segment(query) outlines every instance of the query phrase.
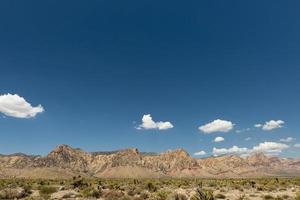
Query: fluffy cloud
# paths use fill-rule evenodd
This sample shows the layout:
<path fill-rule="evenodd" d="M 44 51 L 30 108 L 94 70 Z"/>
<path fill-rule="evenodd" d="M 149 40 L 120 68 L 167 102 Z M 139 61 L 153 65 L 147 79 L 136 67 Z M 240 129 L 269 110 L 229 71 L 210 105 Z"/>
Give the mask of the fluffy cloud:
<path fill-rule="evenodd" d="M 141 123 L 137 128 L 138 129 L 151 129 L 166 130 L 174 127 L 171 123 L 167 121 L 168 122 L 161 122 L 163 121 L 157 122 L 153 121 L 153 120 L 150 114 L 146 114 L 148 115 L 143 115 L 142 121 L 142 125 Z"/>
<path fill-rule="evenodd" d="M 280 120 L 274 121 L 276 120 L 271 120 L 267 122 L 263 125 L 262 129 L 266 131 L 269 131 L 275 129 L 282 128 L 284 123 L 285 123 L 284 121 Z"/>
<path fill-rule="evenodd" d="M 219 132 L 228 132 L 233 129 L 234 125 L 231 121 L 222 120 L 220 119 L 216 119 L 218 120 L 214 120 L 214 121 L 199 127 L 199 130 L 205 133 L 210 134 L 208 133 Z"/>
<path fill-rule="evenodd" d="M 291 137 L 286 137 L 288 138 L 284 138 L 280 139 L 280 142 L 284 142 L 288 143 L 293 141 L 295 139 Z"/>
<path fill-rule="evenodd" d="M 206 152 L 202 150 L 198 152 L 193 153 L 195 154 L 193 155 L 198 156 L 206 155 Z"/>
<path fill-rule="evenodd" d="M 285 149 L 289 148 L 289 146 L 285 144 L 281 143 L 271 142 L 262 142 L 264 143 L 260 143 L 258 146 L 254 146 L 252 150 L 252 152 L 263 152 L 269 154 L 276 154 L 280 153 Z"/>
<path fill-rule="evenodd" d="M 298 143 L 294 145 L 294 147 L 299 148 L 300 148 L 300 143 Z"/>
<path fill-rule="evenodd" d="M 263 153 L 275 155 L 280 153 L 284 150 L 288 148 L 289 148 L 289 146 L 285 144 L 281 143 L 271 142 L 263 142 L 254 147 L 250 149 L 245 147 L 242 148 L 237 146 L 234 146 L 230 148 L 213 148 L 213 152 L 214 156 L 222 155 L 227 154 L 237 154 L 242 155 L 249 154 L 257 152 L 263 152 Z"/>
<path fill-rule="evenodd" d="M 289 146 L 285 144 L 281 143 L 273 142 L 263 142 L 258 145 L 253 147 L 252 152 L 263 152 L 269 154 L 276 154 L 280 153 L 284 150 L 288 148 L 289 148 Z"/>
<path fill-rule="evenodd" d="M 41 105 L 34 107 L 23 98 L 16 94 L 13 95 L 8 93 L 9 94 L 0 95 L 0 113 L 2 113 L 5 115 L 18 118 L 30 118 L 34 117 L 39 113 L 41 113 L 45 110 L 44 109 Z"/>
<path fill-rule="evenodd" d="M 216 137 L 214 140 L 214 142 L 221 142 L 225 140 L 223 137 Z"/>
<path fill-rule="evenodd" d="M 250 137 L 248 137 L 244 139 L 246 140 L 244 141 L 249 141 L 253 138 Z"/>

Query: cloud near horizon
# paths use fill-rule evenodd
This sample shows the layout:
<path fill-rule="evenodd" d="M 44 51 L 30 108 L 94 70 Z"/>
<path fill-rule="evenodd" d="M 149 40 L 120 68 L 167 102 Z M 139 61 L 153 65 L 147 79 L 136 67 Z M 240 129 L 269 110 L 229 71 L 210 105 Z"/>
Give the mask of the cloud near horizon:
<path fill-rule="evenodd" d="M 193 153 L 195 154 L 193 155 L 198 156 L 206 155 L 206 152 L 202 150 L 198 152 Z"/>
<path fill-rule="evenodd" d="M 156 122 L 152 119 L 151 114 L 145 114 L 147 115 L 143 115 L 142 121 L 142 125 L 141 123 L 138 127 L 135 127 L 140 130 L 142 129 L 149 130 L 147 129 L 152 129 L 165 130 L 170 129 L 174 127 L 172 123 L 168 121 L 164 122 L 160 121 L 161 122 Z"/>
<path fill-rule="evenodd" d="M 30 118 L 34 117 L 39 113 L 40 113 L 44 112 L 44 108 L 40 105 L 34 107 L 29 103 L 22 97 L 21 97 L 17 94 L 11 95 L 13 94 L 7 93 L 9 94 L 0 95 L 0 113 L 2 113 L 7 116 L 18 118 Z"/>
<path fill-rule="evenodd" d="M 211 122 L 201 126 L 198 129 L 204 133 L 208 134 L 216 132 L 228 132 L 233 129 L 234 125 L 231 121 L 221 120 L 222 119 L 218 119 Z"/>
<path fill-rule="evenodd" d="M 233 147 L 226 149 L 228 148 L 218 148 L 214 147 L 212 152 L 214 156 L 224 155 L 228 154 L 232 154 L 247 155 L 252 153 L 261 152 L 271 155 L 277 155 L 290 146 L 287 145 L 282 143 L 270 142 L 264 142 L 255 146 L 250 149 L 245 147 L 239 147 L 235 145 Z"/>
<path fill-rule="evenodd" d="M 300 148 L 300 143 L 296 143 L 298 144 L 294 144 L 295 149 L 296 148 Z"/>
<path fill-rule="evenodd" d="M 295 139 L 292 137 L 286 137 L 288 138 L 284 138 L 280 139 L 280 143 L 281 142 L 289 143 L 293 141 Z"/>

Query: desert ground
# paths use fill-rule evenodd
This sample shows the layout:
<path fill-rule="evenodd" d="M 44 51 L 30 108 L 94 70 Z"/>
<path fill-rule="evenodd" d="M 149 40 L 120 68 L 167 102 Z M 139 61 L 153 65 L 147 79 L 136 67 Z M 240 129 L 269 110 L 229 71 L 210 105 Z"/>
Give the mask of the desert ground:
<path fill-rule="evenodd" d="M 217 199 L 240 200 L 300 200 L 300 178 L 268 178 L 246 179 L 166 179 L 87 179 L 80 176 L 76 176 L 71 179 L 57 179 L 53 180 L 41 179 L 0 179 L 0 199 L 79 199 L 124 200 L 141 200 L 145 199 L 154 200 L 213 200 Z"/>

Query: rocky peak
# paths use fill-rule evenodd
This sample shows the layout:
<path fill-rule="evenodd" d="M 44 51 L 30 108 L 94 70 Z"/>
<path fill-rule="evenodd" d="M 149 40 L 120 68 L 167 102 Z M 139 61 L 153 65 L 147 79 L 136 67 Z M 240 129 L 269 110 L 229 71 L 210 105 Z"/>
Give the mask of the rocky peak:
<path fill-rule="evenodd" d="M 190 157 L 190 156 L 184 149 L 180 148 L 173 150 L 169 150 L 163 153 L 162 154 L 162 155 L 167 156 L 178 158 L 183 158 Z"/>
<path fill-rule="evenodd" d="M 271 159 L 272 161 L 271 157 L 268 156 L 261 152 L 256 152 L 258 153 L 255 153 L 251 155 L 247 158 L 247 160 L 250 165 L 257 166 L 269 166 L 271 163 Z"/>
<path fill-rule="evenodd" d="M 39 165 L 46 166 L 53 166 L 65 168 L 80 169 L 84 169 L 87 165 L 88 160 L 90 159 L 91 155 L 77 148 L 73 148 L 67 145 L 62 144 L 64 145 L 59 145 L 44 158 L 40 161 Z"/>
<path fill-rule="evenodd" d="M 68 160 L 69 158 L 74 156 L 79 153 L 80 150 L 76 149 L 74 149 L 71 147 L 67 145 L 58 145 L 54 150 L 49 153 L 47 157 L 52 158 L 57 158 L 65 160 Z"/>
<path fill-rule="evenodd" d="M 134 165 L 138 163 L 138 162 L 142 160 L 142 156 L 138 150 L 139 149 L 133 148 L 129 148 L 124 150 L 119 151 L 115 154 L 113 155 L 112 160 L 112 165 L 113 167 L 120 166 Z"/>
<path fill-rule="evenodd" d="M 122 152 L 124 154 L 135 155 L 139 155 L 140 153 L 138 149 L 136 148 L 129 148 L 127 149 L 119 151 Z"/>

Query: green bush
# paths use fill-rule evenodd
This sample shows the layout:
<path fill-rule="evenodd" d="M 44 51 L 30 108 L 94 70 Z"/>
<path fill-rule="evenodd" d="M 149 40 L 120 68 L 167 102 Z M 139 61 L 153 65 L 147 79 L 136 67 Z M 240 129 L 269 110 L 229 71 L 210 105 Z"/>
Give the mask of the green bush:
<path fill-rule="evenodd" d="M 57 192 L 57 188 L 56 187 L 48 186 L 42 185 L 44 186 L 40 186 L 39 189 L 40 193 L 43 194 L 47 195 Z"/>

